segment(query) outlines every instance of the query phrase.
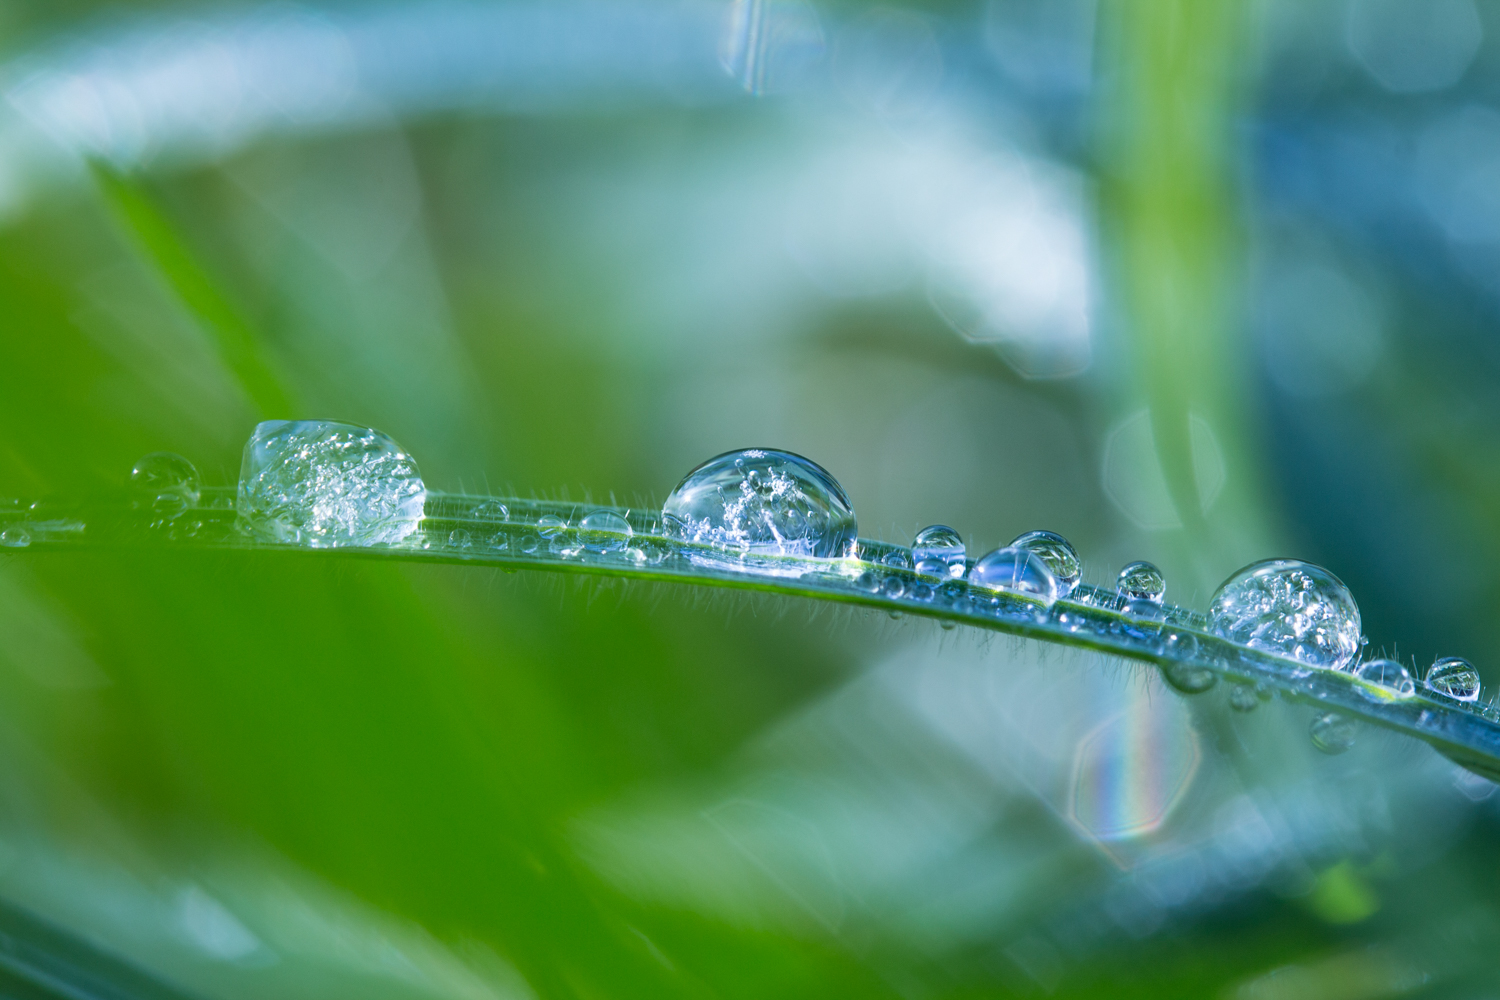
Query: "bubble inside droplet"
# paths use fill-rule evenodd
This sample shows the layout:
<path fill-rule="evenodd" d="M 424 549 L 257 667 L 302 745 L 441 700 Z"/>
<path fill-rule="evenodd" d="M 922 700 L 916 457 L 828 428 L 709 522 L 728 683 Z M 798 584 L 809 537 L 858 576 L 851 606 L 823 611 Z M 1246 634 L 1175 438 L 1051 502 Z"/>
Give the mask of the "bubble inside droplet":
<path fill-rule="evenodd" d="M 154 452 L 144 456 L 135 463 L 127 477 L 127 485 L 134 491 L 158 501 L 165 496 L 173 496 L 181 498 L 183 508 L 196 505 L 199 501 L 201 492 L 201 481 L 198 471 L 188 459 L 172 452 Z"/>
<path fill-rule="evenodd" d="M 1453 699 L 1466 702 L 1476 702 L 1480 694 L 1482 680 L 1477 670 L 1468 660 L 1458 657 L 1438 658 L 1428 670 L 1423 683 L 1429 689 Z"/>
<path fill-rule="evenodd" d="M 1237 684 L 1231 690 L 1229 696 L 1229 706 L 1237 712 L 1246 713 L 1251 712 L 1259 706 L 1260 700 L 1252 684 Z"/>
<path fill-rule="evenodd" d="M 11 548 L 22 548 L 30 545 L 32 540 L 29 532 L 24 527 L 12 526 L 0 531 L 0 546 Z"/>
<path fill-rule="evenodd" d="M 1166 583 L 1163 573 L 1154 564 L 1144 561 L 1135 561 L 1123 567 L 1118 577 L 1117 586 L 1118 592 L 1129 601 L 1147 601 L 1159 604 L 1163 601 Z"/>
<path fill-rule="evenodd" d="M 1319 668 L 1342 669 L 1350 663 L 1359 649 L 1360 613 L 1351 594 L 1338 578 L 1323 568 L 1296 560 L 1271 560 L 1249 565 L 1229 578 L 1214 595 L 1210 607 L 1210 624 L 1215 633 L 1245 645 L 1290 657 Z"/>
<path fill-rule="evenodd" d="M 580 539 L 585 550 L 597 554 L 607 554 L 620 551 L 627 547 L 633 534 L 631 526 L 626 518 L 619 512 L 606 508 L 598 508 L 587 513 L 580 522 Z"/>
<path fill-rule="evenodd" d="M 1314 745 L 1318 750 L 1331 755 L 1340 754 L 1350 749 L 1354 745 L 1358 731 L 1358 723 L 1354 720 L 1336 713 L 1325 713 L 1317 716 L 1310 725 L 1309 734 Z"/>
<path fill-rule="evenodd" d="M 911 547 L 916 571 L 925 575 L 943 578 L 959 578 L 964 575 L 966 554 L 965 545 L 959 533 L 950 527 L 938 524 L 926 527 L 917 532 Z"/>
<path fill-rule="evenodd" d="M 1038 530 L 1024 533 L 1011 542 L 1011 546 L 1033 552 L 1041 557 L 1057 581 L 1059 597 L 1067 597 L 1081 580 L 1081 562 L 1074 548 L 1063 536 L 1049 531 Z"/>
<path fill-rule="evenodd" d="M 978 560 L 968 574 L 968 581 L 976 586 L 1018 594 L 1041 601 L 1042 605 L 1049 606 L 1059 598 L 1059 589 L 1057 579 L 1038 553 L 1013 547 L 1006 547 L 992 551 Z"/>
<path fill-rule="evenodd" d="M 1367 682 L 1378 686 L 1391 694 L 1401 697 L 1407 697 L 1415 693 L 1415 683 L 1410 673 L 1404 665 L 1394 659 L 1374 659 L 1359 665 L 1354 671 L 1355 676 Z M 1377 694 L 1361 687 L 1361 693 L 1367 697 L 1378 698 Z"/>
<path fill-rule="evenodd" d="M 237 512 L 259 533 L 274 540 L 317 547 L 364 546 L 399 542 L 417 530 L 423 515 L 426 491 L 414 460 L 386 435 L 373 429 L 329 421 L 270 421 L 259 424 L 244 450 L 237 496 Z"/>
<path fill-rule="evenodd" d="M 842 488 L 827 471 L 801 456 L 782 451 L 754 449 L 722 454 L 695 468 L 679 483 L 663 506 L 663 529 L 667 535 L 732 553 L 795 557 L 832 558 L 848 555 L 858 532 L 855 513 Z"/>

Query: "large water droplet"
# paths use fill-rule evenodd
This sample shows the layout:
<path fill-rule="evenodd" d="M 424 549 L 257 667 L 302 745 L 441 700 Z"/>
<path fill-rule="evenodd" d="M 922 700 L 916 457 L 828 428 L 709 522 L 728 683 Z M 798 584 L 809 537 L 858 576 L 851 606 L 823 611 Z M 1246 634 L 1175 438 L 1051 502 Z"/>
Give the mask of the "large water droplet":
<path fill-rule="evenodd" d="M 615 510 L 600 508 L 589 512 L 581 519 L 579 537 L 585 550 L 597 554 L 607 554 L 623 550 L 628 546 L 633 531 L 627 519 Z"/>
<path fill-rule="evenodd" d="M 1340 754 L 1350 749 L 1354 745 L 1358 731 L 1358 723 L 1354 720 L 1335 713 L 1325 713 L 1316 717 L 1310 725 L 1309 732 L 1312 742 L 1318 750 L 1331 755 Z"/>
<path fill-rule="evenodd" d="M 426 492 L 414 460 L 386 435 L 369 428 L 322 420 L 316 421 L 270 421 L 259 424 L 244 450 L 237 496 L 237 510 L 258 533 L 282 542 L 297 543 L 315 547 L 362 546 L 398 542 L 414 532 L 422 519 Z"/>
<path fill-rule="evenodd" d="M 1320 668 L 1341 669 L 1348 665 L 1359 650 L 1360 614 L 1352 595 L 1337 577 L 1318 566 L 1295 560 L 1271 560 L 1249 565 L 1229 578 L 1214 595 L 1209 609 L 1212 631 L 1236 642 L 1291 657 Z"/>
<path fill-rule="evenodd" d="M 965 571 L 966 549 L 961 535 L 951 527 L 938 524 L 926 527 L 917 532 L 912 544 L 912 554 L 916 564 L 916 571 L 925 575 L 947 578 L 961 578 Z"/>
<path fill-rule="evenodd" d="M 1435 692 L 1460 701 L 1477 702 L 1481 688 L 1481 680 L 1478 672 L 1468 660 L 1458 657 L 1438 658 L 1428 670 L 1424 679 L 1424 685 Z"/>
<path fill-rule="evenodd" d="M 1123 567 L 1118 577 L 1117 590 L 1129 601 L 1147 601 L 1158 604 L 1162 603 L 1166 586 L 1163 572 L 1153 564 L 1145 561 L 1135 561 Z"/>
<path fill-rule="evenodd" d="M 1011 547 L 1033 552 L 1043 560 L 1057 581 L 1059 598 L 1068 596 L 1079 583 L 1081 575 L 1081 562 L 1072 545 L 1062 536 L 1050 531 L 1038 530 L 1024 533 L 1012 541 Z"/>
<path fill-rule="evenodd" d="M 851 503 L 835 479 L 817 464 L 789 452 L 754 449 L 722 454 L 695 468 L 677 485 L 663 507 L 663 529 L 669 536 L 717 548 L 730 553 L 799 557 L 831 558 L 846 555 L 857 536 L 857 523 Z"/>
<path fill-rule="evenodd" d="M 1355 676 L 1365 681 L 1378 686 L 1400 697 L 1411 696 L 1415 690 L 1415 683 L 1410 673 L 1404 665 L 1394 659 L 1374 659 L 1359 665 L 1354 671 Z M 1361 693 L 1378 700 L 1378 695 L 1361 688 Z"/>
<path fill-rule="evenodd" d="M 1038 553 L 1014 547 L 1006 547 L 995 550 L 980 558 L 968 573 L 969 583 L 980 587 L 1020 594 L 1039 600 L 1046 606 L 1052 605 L 1059 597 L 1058 581 L 1049 567 Z"/>

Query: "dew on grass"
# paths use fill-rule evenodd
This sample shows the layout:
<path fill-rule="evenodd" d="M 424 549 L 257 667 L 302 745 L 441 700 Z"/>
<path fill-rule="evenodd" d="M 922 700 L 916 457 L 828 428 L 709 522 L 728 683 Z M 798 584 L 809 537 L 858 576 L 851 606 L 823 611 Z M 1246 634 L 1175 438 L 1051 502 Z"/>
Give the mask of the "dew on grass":
<path fill-rule="evenodd" d="M 598 555 L 616 553 L 628 547 L 633 531 L 627 519 L 617 511 L 606 508 L 598 508 L 587 513 L 580 522 L 580 540 L 584 550 Z"/>
<path fill-rule="evenodd" d="M 1241 713 L 1247 713 L 1256 709 L 1261 703 L 1253 685 L 1247 684 L 1237 684 L 1229 692 L 1229 704 L 1232 709 Z"/>
<path fill-rule="evenodd" d="M 1170 686 L 1183 694 L 1196 694 L 1204 692 L 1215 686 L 1219 677 L 1212 668 L 1192 661 L 1174 661 L 1162 666 L 1163 677 Z"/>
<path fill-rule="evenodd" d="M 962 538 L 957 531 L 945 525 L 934 524 L 917 531 L 911 549 L 916 571 L 925 575 L 943 578 L 958 578 L 964 576 L 966 551 Z"/>
<path fill-rule="evenodd" d="M 1210 606 L 1210 627 L 1217 634 L 1244 645 L 1293 658 L 1318 668 L 1342 669 L 1349 665 L 1358 651 L 1361 632 L 1359 610 L 1350 592 L 1333 574 L 1320 567 L 1297 560 L 1270 560 L 1249 565 L 1231 576 L 1213 596 Z"/>
<path fill-rule="evenodd" d="M 198 504 L 201 492 L 201 479 L 197 469 L 189 460 L 180 455 L 169 452 L 154 452 L 144 456 L 135 463 L 127 478 L 127 484 L 133 492 L 156 499 L 164 495 L 173 495 L 181 497 L 185 507 Z"/>
<path fill-rule="evenodd" d="M 510 511 L 505 503 L 494 498 L 483 501 L 472 509 L 470 516 L 474 519 L 503 522 L 510 521 Z"/>
<path fill-rule="evenodd" d="M 275 541 L 319 547 L 366 546 L 399 542 L 416 531 L 423 517 L 426 490 L 414 460 L 388 436 L 374 429 L 330 421 L 269 421 L 259 424 L 245 446 L 237 494 L 237 510 L 256 532 Z"/>
<path fill-rule="evenodd" d="M 810 460 L 785 451 L 753 449 L 722 454 L 693 469 L 674 489 L 663 507 L 663 530 L 671 537 L 711 547 L 731 555 L 756 555 L 807 558 L 835 558 L 849 555 L 857 537 L 856 517 L 850 501 L 834 477 Z"/>
<path fill-rule="evenodd" d="M 1396 660 L 1383 658 L 1367 661 L 1357 666 L 1353 671 L 1355 676 L 1382 689 L 1390 694 L 1401 697 L 1411 696 L 1415 691 L 1415 682 L 1406 667 Z M 1360 688 L 1361 694 L 1379 700 L 1379 695 L 1364 688 Z"/>
<path fill-rule="evenodd" d="M 1038 600 L 1045 606 L 1051 606 L 1059 598 L 1059 587 L 1057 579 L 1043 558 L 1036 552 L 1014 547 L 1004 547 L 993 551 L 980 558 L 968 573 L 970 584 L 987 589 L 1018 594 Z"/>
<path fill-rule="evenodd" d="M 0 531 L 0 546 L 11 548 L 23 548 L 30 545 L 32 541 L 30 533 L 23 527 L 13 526 Z"/>
<path fill-rule="evenodd" d="M 1423 681 L 1425 687 L 1444 696 L 1463 702 L 1476 702 L 1480 694 L 1481 680 L 1478 672 L 1468 660 L 1457 657 L 1438 658 L 1428 670 Z"/>
<path fill-rule="evenodd" d="M 1146 601 L 1157 604 L 1163 603 L 1165 588 L 1165 580 L 1162 571 L 1153 564 L 1145 561 L 1135 561 L 1123 567 L 1118 577 L 1117 586 L 1119 593 L 1129 601 Z"/>
<path fill-rule="evenodd" d="M 557 515 L 547 514 L 538 518 L 536 522 L 536 528 L 541 537 L 549 540 L 553 540 L 561 536 L 568 526 L 567 521 Z"/>
<path fill-rule="evenodd" d="M 1062 536 L 1051 531 L 1037 530 L 1024 533 L 1011 542 L 1011 547 L 1032 552 L 1039 556 L 1056 579 L 1059 598 L 1068 596 L 1079 583 L 1081 575 L 1081 562 L 1073 546 Z"/>
<path fill-rule="evenodd" d="M 1354 745 L 1358 731 L 1358 723 L 1354 720 L 1339 714 L 1330 712 L 1318 715 L 1311 723 L 1309 733 L 1314 746 L 1323 753 L 1334 755 L 1344 753 Z"/>

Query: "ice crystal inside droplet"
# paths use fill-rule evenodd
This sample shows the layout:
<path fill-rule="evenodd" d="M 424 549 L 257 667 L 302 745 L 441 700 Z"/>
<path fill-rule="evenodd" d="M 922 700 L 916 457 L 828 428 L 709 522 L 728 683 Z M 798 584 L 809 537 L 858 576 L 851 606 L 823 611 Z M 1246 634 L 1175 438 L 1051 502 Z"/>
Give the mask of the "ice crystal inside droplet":
<path fill-rule="evenodd" d="M 1318 668 L 1344 669 L 1359 651 L 1360 613 L 1351 593 L 1333 574 L 1317 566 L 1296 560 L 1272 560 L 1249 565 L 1229 578 L 1212 597 L 1209 614 L 1212 629 L 1220 635 L 1245 645 L 1291 657 Z"/>
<path fill-rule="evenodd" d="M 1326 713 L 1316 717 L 1311 724 L 1309 733 L 1314 746 L 1322 752 L 1333 755 L 1340 754 L 1353 747 L 1358 731 L 1358 725 L 1356 721 L 1335 713 Z"/>
<path fill-rule="evenodd" d="M 663 528 L 670 536 L 720 549 L 731 554 L 831 558 L 847 555 L 858 534 L 854 510 L 842 488 L 828 472 L 809 460 L 785 451 L 753 449 L 722 454 L 693 469 L 675 488 L 663 507 Z"/>
<path fill-rule="evenodd" d="M 147 503 L 156 508 L 177 508 L 177 513 L 197 504 L 201 493 L 201 481 L 197 468 L 187 459 L 172 452 L 154 452 L 144 456 L 134 464 L 126 481 L 131 490 L 147 498 Z"/>
<path fill-rule="evenodd" d="M 976 586 L 1015 593 L 1039 600 L 1046 606 L 1052 605 L 1059 597 L 1058 580 L 1040 555 L 1035 552 L 1013 547 L 1006 547 L 995 550 L 980 558 L 969 572 L 968 580 Z"/>
<path fill-rule="evenodd" d="M 1424 679 L 1424 685 L 1431 690 L 1459 701 L 1476 702 L 1482 689 L 1480 675 L 1469 661 L 1458 657 L 1437 659 L 1429 669 Z"/>
<path fill-rule="evenodd" d="M 1050 531 L 1037 530 L 1024 533 L 1011 542 L 1011 547 L 1034 552 L 1043 560 L 1057 581 L 1059 596 L 1066 598 L 1079 583 L 1081 576 L 1081 562 L 1073 546 L 1062 536 Z"/>
<path fill-rule="evenodd" d="M 1137 561 L 1126 565 L 1120 572 L 1117 583 L 1117 588 L 1121 595 L 1131 601 L 1142 600 L 1160 604 L 1163 600 L 1166 585 L 1163 573 L 1154 564 L 1144 561 Z"/>
<path fill-rule="evenodd" d="M 237 511 L 259 533 L 274 540 L 317 547 L 360 546 L 399 542 L 416 530 L 422 518 L 426 492 L 414 460 L 389 437 L 373 429 L 329 421 L 270 421 L 259 424 L 244 450 L 237 496 Z"/>
<path fill-rule="evenodd" d="M 1374 659 L 1361 664 L 1354 670 L 1354 674 L 1362 680 L 1386 689 L 1397 696 L 1404 697 L 1412 695 L 1415 690 L 1415 683 L 1408 669 L 1397 661 L 1390 659 Z"/>
<path fill-rule="evenodd" d="M 617 511 L 603 508 L 591 511 L 583 517 L 580 523 L 580 540 L 585 550 L 598 554 L 606 554 L 623 550 L 627 547 L 633 531 L 627 519 Z"/>
<path fill-rule="evenodd" d="M 945 525 L 931 525 L 918 531 L 912 544 L 912 554 L 916 564 L 916 571 L 925 575 L 947 578 L 963 577 L 965 570 L 966 549 L 962 538 L 957 531 Z"/>

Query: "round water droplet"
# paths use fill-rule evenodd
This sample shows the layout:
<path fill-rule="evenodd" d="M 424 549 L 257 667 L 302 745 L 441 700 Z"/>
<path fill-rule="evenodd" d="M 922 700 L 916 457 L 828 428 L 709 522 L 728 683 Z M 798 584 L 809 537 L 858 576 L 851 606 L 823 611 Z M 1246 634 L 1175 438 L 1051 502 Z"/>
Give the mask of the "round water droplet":
<path fill-rule="evenodd" d="M 880 587 L 880 593 L 885 597 L 894 599 L 899 598 L 905 593 L 905 586 L 903 581 L 899 577 L 892 576 L 884 580 Z"/>
<path fill-rule="evenodd" d="M 1342 669 L 1351 663 L 1359 648 L 1360 614 L 1352 595 L 1337 577 L 1323 568 L 1296 560 L 1271 560 L 1249 565 L 1229 578 L 1213 596 L 1210 607 L 1210 626 L 1215 633 L 1248 646 L 1287 656 L 1319 668 Z"/>
<path fill-rule="evenodd" d="M 1161 643 L 1161 651 L 1167 658 L 1180 661 L 1191 660 L 1197 656 L 1199 648 L 1199 642 L 1193 634 L 1187 632 L 1171 631 L 1162 636 Z"/>
<path fill-rule="evenodd" d="M 946 631 L 951 631 L 957 628 L 957 623 L 950 620 L 940 620 L 939 623 L 940 628 Z"/>
<path fill-rule="evenodd" d="M 1229 696 L 1230 707 L 1237 712 L 1246 713 L 1251 712 L 1259 706 L 1260 700 L 1252 684 L 1237 684 L 1231 690 Z"/>
<path fill-rule="evenodd" d="M 1415 691 L 1415 683 L 1408 669 L 1396 660 L 1388 659 L 1375 659 L 1364 663 L 1355 668 L 1354 675 L 1362 680 L 1380 687 L 1399 697 L 1411 696 Z M 1379 695 L 1361 687 L 1361 694 L 1376 700 L 1380 700 Z"/>
<path fill-rule="evenodd" d="M 1311 724 L 1309 731 L 1313 744 L 1318 750 L 1331 755 L 1341 754 L 1353 747 L 1358 731 L 1358 725 L 1356 721 L 1335 713 L 1325 713 L 1316 717 Z"/>
<path fill-rule="evenodd" d="M 722 454 L 693 469 L 676 487 L 663 506 L 663 529 L 667 535 L 733 553 L 796 557 L 833 558 L 848 555 L 858 533 L 854 510 L 842 488 L 828 472 L 809 460 L 785 451 L 753 449 Z"/>
<path fill-rule="evenodd" d="M 30 545 L 32 540 L 30 534 L 24 527 L 13 526 L 0 530 L 0 546 L 11 548 L 22 548 Z"/>
<path fill-rule="evenodd" d="M 1058 599 L 1059 589 L 1056 577 L 1038 553 L 1013 547 L 1006 547 L 992 551 L 978 560 L 969 572 L 968 579 L 971 584 L 993 590 L 999 590 L 1022 595 L 1039 600 L 1045 606 L 1050 606 Z"/>
<path fill-rule="evenodd" d="M 497 499 L 489 499 L 478 504 L 472 511 L 470 516 L 479 520 L 506 522 L 510 520 L 510 513 L 506 504 Z"/>
<path fill-rule="evenodd" d="M 1147 601 L 1158 604 L 1163 602 L 1166 583 L 1162 572 L 1152 563 L 1144 561 L 1136 561 L 1125 566 L 1120 572 L 1117 583 L 1118 592 L 1129 601 Z"/>
<path fill-rule="evenodd" d="M 627 547 L 633 534 L 631 526 L 626 518 L 618 512 L 607 508 L 600 508 L 588 512 L 580 522 L 580 538 L 585 550 L 597 554 L 607 554 L 621 551 Z"/>
<path fill-rule="evenodd" d="M 386 435 L 371 428 L 320 420 L 316 421 L 267 421 L 258 425 L 244 450 L 237 495 L 237 511 L 258 533 L 278 541 L 319 547 L 364 546 L 399 542 L 416 531 L 423 517 L 426 491 L 414 460 Z"/>
<path fill-rule="evenodd" d="M 558 538 L 567 528 L 567 521 L 556 515 L 549 514 L 539 517 L 536 523 L 536 528 L 541 537 L 550 540 Z"/>
<path fill-rule="evenodd" d="M 151 505 L 153 513 L 165 520 L 172 520 L 178 518 L 189 509 L 190 500 L 182 494 L 174 492 L 163 492 L 154 498 Z"/>
<path fill-rule="evenodd" d="M 198 504 L 201 491 L 201 481 L 198 471 L 188 459 L 171 452 L 155 452 L 144 456 L 134 464 L 126 482 L 132 490 L 157 500 L 162 495 L 176 495 L 182 498 L 184 508 Z"/>
<path fill-rule="evenodd" d="M 1040 556 L 1057 581 L 1059 598 L 1068 596 L 1081 580 L 1081 562 L 1072 545 L 1062 536 L 1049 531 L 1038 530 L 1024 533 L 1011 542 L 1011 547 L 1028 550 Z"/>
<path fill-rule="evenodd" d="M 1163 677 L 1170 686 L 1183 694 L 1198 694 L 1211 689 L 1217 682 L 1218 676 L 1211 668 L 1189 661 L 1167 663 L 1162 668 Z"/>
<path fill-rule="evenodd" d="M 473 536 L 468 530 L 462 529 L 454 529 L 449 533 L 448 540 L 448 544 L 452 547 L 462 549 L 472 548 L 473 544 Z"/>
<path fill-rule="evenodd" d="M 1438 658 L 1428 670 L 1423 683 L 1428 689 L 1459 701 L 1476 702 L 1481 690 L 1481 680 L 1478 672 L 1468 660 L 1458 657 Z"/>
<path fill-rule="evenodd" d="M 966 549 L 961 536 L 953 528 L 943 525 L 931 525 L 920 530 L 916 535 L 912 544 L 912 553 L 917 573 L 943 578 L 961 578 L 965 571 Z"/>
<path fill-rule="evenodd" d="M 900 548 L 894 548 L 886 553 L 880 560 L 881 564 L 892 568 L 909 570 L 913 568 L 913 560 L 912 553 L 908 550 Z"/>
<path fill-rule="evenodd" d="M 869 570 L 865 570 L 855 579 L 855 585 L 861 589 L 871 593 L 875 593 L 879 591 L 881 586 L 881 581 L 879 575 L 874 572 Z"/>

